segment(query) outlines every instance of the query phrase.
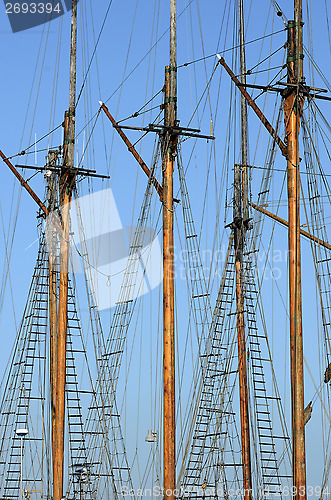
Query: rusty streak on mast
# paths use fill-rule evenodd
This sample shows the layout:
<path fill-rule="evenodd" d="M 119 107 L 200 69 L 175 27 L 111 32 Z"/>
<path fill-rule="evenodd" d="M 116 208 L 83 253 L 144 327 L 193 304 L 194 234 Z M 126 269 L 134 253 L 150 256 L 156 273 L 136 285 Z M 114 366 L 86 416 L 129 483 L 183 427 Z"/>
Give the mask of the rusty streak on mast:
<path fill-rule="evenodd" d="M 66 371 L 66 344 L 67 332 L 68 280 L 69 246 L 70 206 L 75 179 L 75 173 L 71 170 L 74 166 L 75 109 L 76 87 L 76 57 L 77 35 L 77 0 L 72 0 L 71 34 L 70 73 L 69 98 L 69 111 L 65 112 L 64 133 L 64 158 L 59 185 L 63 235 L 60 241 L 60 277 L 58 319 L 58 330 L 57 391 L 55 414 L 55 434 L 53 454 L 54 469 L 53 474 L 53 500 L 63 500 L 64 454 L 65 401 Z"/>
<path fill-rule="evenodd" d="M 129 140 L 126 135 L 113 117 L 110 113 L 106 105 L 100 102 L 101 108 L 105 113 L 111 122 L 114 128 L 118 133 L 128 148 L 128 149 L 137 161 L 147 176 L 147 177 L 151 177 L 151 172 L 135 148 Z M 156 179 L 152 175 L 151 181 L 157 192 L 162 202 L 162 188 Z"/>
<path fill-rule="evenodd" d="M 285 124 L 287 136 L 287 165 L 288 199 L 289 247 L 289 280 L 290 314 L 291 378 L 292 424 L 292 449 L 293 471 L 293 485 L 297 492 L 294 498 L 304 500 L 306 496 L 305 434 L 304 425 L 304 396 L 303 373 L 302 305 L 301 290 L 301 262 L 300 241 L 299 166 L 299 134 L 303 97 L 299 91 L 299 85 L 290 87 L 284 101 Z M 300 84 L 303 75 L 302 54 L 302 6 L 300 0 L 294 0 L 295 12 L 295 21 L 288 21 L 288 54 L 287 59 L 288 83 L 293 84 Z"/>
<path fill-rule="evenodd" d="M 174 315 L 174 241 L 173 232 L 174 228 L 173 217 L 174 204 L 173 199 L 173 176 L 177 142 L 177 137 L 169 129 L 164 132 L 162 147 L 163 205 L 163 375 L 164 393 L 163 406 L 164 410 L 163 423 L 163 464 L 164 470 L 163 479 L 164 491 L 171 493 L 164 496 L 168 500 L 175 500 L 174 492 L 176 483 L 175 407 L 175 337 L 174 330 L 175 326 Z M 177 47 L 176 34 L 176 0 L 170 0 L 170 64 L 165 70 L 165 89 L 164 126 L 169 127 L 175 127 L 177 118 L 177 84 L 176 73 L 177 69 L 176 52 Z"/>

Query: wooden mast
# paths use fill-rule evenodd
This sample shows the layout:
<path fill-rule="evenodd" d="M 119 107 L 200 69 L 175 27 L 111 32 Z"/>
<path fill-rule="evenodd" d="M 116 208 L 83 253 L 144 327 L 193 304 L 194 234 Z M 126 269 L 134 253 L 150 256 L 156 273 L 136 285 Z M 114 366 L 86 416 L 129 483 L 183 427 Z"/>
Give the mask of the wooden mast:
<path fill-rule="evenodd" d="M 299 190 L 300 186 L 299 169 L 299 135 L 303 98 L 300 88 L 303 76 L 302 29 L 302 0 L 294 0 L 294 21 L 288 21 L 288 55 L 287 59 L 288 83 L 296 86 L 288 86 L 284 104 L 285 123 L 287 138 L 287 172 L 288 194 L 289 252 L 289 286 L 290 308 L 291 390 L 292 414 L 292 449 L 293 471 L 293 483 L 296 493 L 295 498 L 306 499 L 305 435 L 304 424 L 304 398 L 303 365 L 302 312 L 301 283 L 300 219 Z"/>
<path fill-rule="evenodd" d="M 245 230 L 247 228 L 249 216 L 248 199 L 248 148 L 247 125 L 247 102 L 243 94 L 241 92 L 241 145 L 242 167 L 242 210 Z M 246 63 L 245 42 L 244 19 L 244 11 L 243 0 L 239 0 L 239 24 L 240 46 L 240 81 L 245 89 L 246 83 Z"/>
<path fill-rule="evenodd" d="M 65 112 L 64 133 L 64 157 L 60 180 L 60 200 L 62 220 L 62 234 L 60 238 L 60 277 L 58 323 L 58 345 L 56 401 L 55 416 L 55 434 L 53 454 L 54 465 L 53 480 L 54 493 L 53 500 L 61 500 L 63 496 L 64 443 L 65 407 L 66 363 L 67 310 L 68 292 L 69 234 L 70 219 L 69 210 L 75 178 L 73 171 L 74 163 L 75 112 L 76 84 L 76 56 L 77 34 L 77 0 L 72 0 L 71 39 L 70 68 L 69 105 L 69 111 Z"/>
<path fill-rule="evenodd" d="M 175 355 L 174 326 L 174 258 L 173 217 L 173 181 L 174 163 L 176 152 L 176 137 L 170 128 L 176 126 L 177 112 L 177 82 L 176 73 L 177 69 L 176 12 L 177 8 L 176 0 L 170 0 L 170 64 L 165 70 L 165 92 L 164 135 L 162 147 L 162 157 L 163 195 L 162 199 L 163 205 L 163 337 L 163 361 L 164 405 L 163 440 L 164 494 L 167 499 L 174 500 L 174 493 L 176 481 L 175 450 Z"/>
<path fill-rule="evenodd" d="M 57 244 L 57 229 L 49 218 L 47 224 L 47 240 L 49 255 L 49 313 L 50 335 L 50 372 L 51 394 L 51 409 L 52 431 L 52 449 L 55 450 L 55 442 L 56 424 L 55 413 L 57 393 L 56 391 L 57 375 L 57 366 L 58 324 L 57 291 L 57 271 L 56 266 Z M 56 205 L 56 178 L 57 174 L 51 169 L 48 178 L 48 207 L 49 213 L 54 213 Z M 50 151 L 48 158 L 48 165 L 45 167 L 47 172 L 47 166 L 55 167 L 56 163 L 56 152 Z M 55 468 L 55 456 L 53 452 L 53 472 Z"/>
<path fill-rule="evenodd" d="M 241 152 L 242 160 L 241 165 L 236 164 L 234 168 L 234 233 L 236 288 L 237 318 L 238 350 L 238 360 L 240 403 L 241 435 L 243 471 L 243 496 L 245 500 L 250 500 L 252 484 L 251 479 L 251 462 L 250 439 L 249 416 L 248 384 L 247 377 L 247 361 L 245 331 L 244 316 L 244 294 L 243 271 L 243 255 L 246 233 L 249 221 L 248 214 L 248 184 L 247 167 L 248 163 L 247 116 L 247 105 L 245 97 L 241 93 Z M 241 83 L 246 85 L 246 74 L 244 26 L 243 4 L 243 0 L 240 0 L 239 5 L 240 41 L 240 63 Z"/>

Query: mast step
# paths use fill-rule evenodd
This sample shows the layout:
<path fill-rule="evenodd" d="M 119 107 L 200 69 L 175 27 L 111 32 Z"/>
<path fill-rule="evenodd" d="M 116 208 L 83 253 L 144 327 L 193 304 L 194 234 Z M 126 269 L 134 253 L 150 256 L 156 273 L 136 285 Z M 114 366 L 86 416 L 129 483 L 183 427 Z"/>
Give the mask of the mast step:
<path fill-rule="evenodd" d="M 291 478 L 294 476 L 288 475 L 267 475 L 263 474 L 264 477 L 268 477 L 281 478 Z"/>
<path fill-rule="evenodd" d="M 269 438 L 276 439 L 280 439 L 289 440 L 290 438 L 285 436 L 281 436 L 269 435 L 271 436 L 265 435 L 259 435 L 259 437 Z M 265 443 L 260 443 L 263 444 Z"/>

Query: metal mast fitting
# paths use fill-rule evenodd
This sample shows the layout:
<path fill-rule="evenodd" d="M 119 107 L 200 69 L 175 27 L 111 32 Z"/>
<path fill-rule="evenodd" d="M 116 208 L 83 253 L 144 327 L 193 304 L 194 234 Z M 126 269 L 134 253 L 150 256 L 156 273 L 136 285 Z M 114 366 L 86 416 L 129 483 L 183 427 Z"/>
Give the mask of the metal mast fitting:
<path fill-rule="evenodd" d="M 294 21 L 289 21 L 288 28 L 287 82 L 295 86 L 289 86 L 284 102 L 284 110 L 287 139 L 287 166 L 289 242 L 289 279 L 290 313 L 291 384 L 292 420 L 292 449 L 293 471 L 293 484 L 296 492 L 295 499 L 306 499 L 305 433 L 304 426 L 304 397 L 303 364 L 302 311 L 301 282 L 300 218 L 300 212 L 299 189 L 300 185 L 299 168 L 299 135 L 301 115 L 304 96 L 302 94 L 299 83 L 302 83 L 303 71 L 302 36 L 302 1 L 294 0 L 294 11 L 295 17 Z"/>
<path fill-rule="evenodd" d="M 70 70 L 69 101 L 69 111 L 65 112 L 64 131 L 64 156 L 59 185 L 60 191 L 59 195 L 61 208 L 62 222 L 62 234 L 60 238 L 60 277 L 58 319 L 57 360 L 56 394 L 55 423 L 53 427 L 55 431 L 53 454 L 53 500 L 61 500 L 63 496 L 64 448 L 65 406 L 66 362 L 66 340 L 67 334 L 68 280 L 69 245 L 69 234 L 70 218 L 69 211 L 75 179 L 75 174 L 73 170 L 74 164 L 75 111 L 76 85 L 76 58 L 77 36 L 77 0 L 72 0 L 71 37 Z"/>
<path fill-rule="evenodd" d="M 165 70 L 165 84 L 164 119 L 165 130 L 163 137 L 162 149 L 163 229 L 163 379 L 164 389 L 163 406 L 164 410 L 163 425 L 163 461 L 164 475 L 163 482 L 167 500 L 175 500 L 174 492 L 176 483 L 175 406 L 175 342 L 174 299 L 174 231 L 173 212 L 174 208 L 173 191 L 173 175 L 176 152 L 177 138 L 169 127 L 175 127 L 177 118 L 177 79 L 176 75 L 177 67 L 177 41 L 176 37 L 177 9 L 177 0 L 170 0 L 170 64 Z"/>

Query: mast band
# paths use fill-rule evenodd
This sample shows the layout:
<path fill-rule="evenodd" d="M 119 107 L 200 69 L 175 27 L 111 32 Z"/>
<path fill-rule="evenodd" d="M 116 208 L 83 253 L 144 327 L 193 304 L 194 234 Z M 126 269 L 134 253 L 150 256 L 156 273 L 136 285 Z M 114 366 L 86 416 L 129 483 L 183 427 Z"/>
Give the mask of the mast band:
<path fill-rule="evenodd" d="M 298 55 L 290 56 L 287 58 L 287 62 L 293 62 L 299 59 L 303 60 L 304 58 L 304 54 L 301 53 L 298 57 Z"/>
<path fill-rule="evenodd" d="M 287 25 L 287 28 L 292 28 L 300 25 L 301 27 L 304 26 L 304 22 L 300 22 L 300 23 L 297 21 L 289 21 Z"/>
<path fill-rule="evenodd" d="M 165 68 L 165 73 L 169 73 L 173 71 L 176 72 L 177 72 L 177 67 L 172 67 L 170 66 Z"/>

